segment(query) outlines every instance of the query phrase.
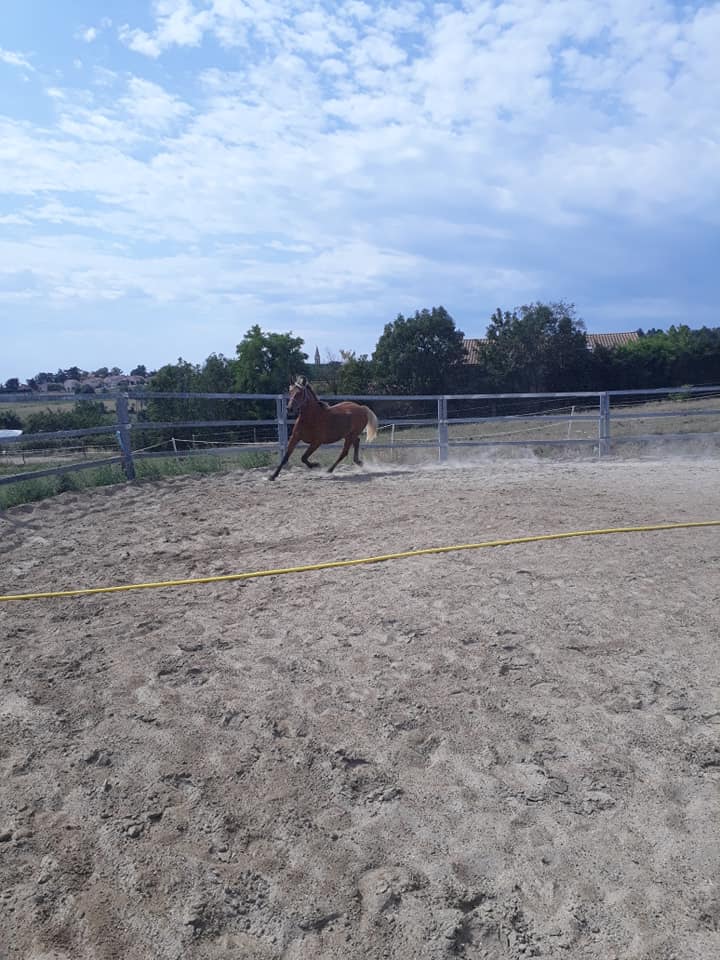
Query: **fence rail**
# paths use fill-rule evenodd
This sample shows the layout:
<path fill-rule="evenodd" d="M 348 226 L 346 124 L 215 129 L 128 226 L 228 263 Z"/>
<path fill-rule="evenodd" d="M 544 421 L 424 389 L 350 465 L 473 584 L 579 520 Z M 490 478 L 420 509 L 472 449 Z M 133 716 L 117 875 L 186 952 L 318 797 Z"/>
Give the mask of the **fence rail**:
<path fill-rule="evenodd" d="M 720 386 L 611 391 L 498 394 L 427 395 L 364 395 L 325 397 L 331 402 L 344 399 L 373 404 L 380 413 L 379 426 L 389 432 L 389 442 L 380 439 L 372 445 L 379 450 L 436 449 L 439 462 L 446 462 L 454 449 L 502 447 L 592 447 L 599 457 L 610 455 L 616 446 L 660 440 L 720 440 Z M 241 451 L 274 452 L 282 458 L 288 443 L 287 397 L 273 394 L 150 392 L 132 390 L 114 397 L 115 409 L 114 422 L 101 426 L 24 434 L 0 440 L 1 464 L 10 465 L 14 453 L 27 461 L 40 455 L 39 444 L 55 448 L 41 451 L 46 456 L 58 456 L 78 449 L 67 447 L 67 440 L 105 435 L 118 447 L 118 454 L 0 476 L 1 485 L 120 463 L 127 479 L 135 479 L 135 461 L 166 457 L 223 456 Z M 145 420 L 129 406 L 132 400 L 140 408 L 147 401 L 231 401 L 242 403 L 274 405 L 275 417 Z M 697 419 L 698 424 L 710 428 L 658 433 L 632 432 L 632 425 L 674 418 Z M 230 436 L 224 443 L 193 434 L 191 438 L 175 436 L 174 431 L 226 428 Z M 144 447 L 133 443 L 133 438 L 154 431 L 163 435 L 159 441 Z M 0 405 L 24 403 L 38 398 L 21 395 L 0 395 Z M 567 424 L 567 436 L 552 435 L 552 426 Z M 74 402 L 92 401 L 98 398 L 82 395 L 71 398 Z M 658 403 L 667 403 L 667 409 L 652 409 Z M 710 407 L 707 402 L 718 399 L 718 407 Z M 253 439 L 240 439 L 242 431 Z M 647 398 L 641 410 L 638 401 Z M 703 401 L 697 408 L 692 401 Z"/>

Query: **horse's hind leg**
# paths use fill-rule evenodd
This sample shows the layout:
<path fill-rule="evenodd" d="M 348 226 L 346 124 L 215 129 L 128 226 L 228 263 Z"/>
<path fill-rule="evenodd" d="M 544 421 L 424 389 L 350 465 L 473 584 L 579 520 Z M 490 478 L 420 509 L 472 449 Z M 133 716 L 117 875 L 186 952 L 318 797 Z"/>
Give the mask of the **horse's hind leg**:
<path fill-rule="evenodd" d="M 307 467 L 312 468 L 318 467 L 321 465 L 317 462 L 311 462 L 309 458 L 319 447 L 321 444 L 317 443 L 315 444 L 311 444 L 302 456 L 301 459 L 302 461 Z"/>
<path fill-rule="evenodd" d="M 359 451 L 360 439 L 358 435 L 353 441 L 354 454 L 353 458 L 353 462 L 358 466 L 362 466 L 362 461 L 359 456 Z"/>
<path fill-rule="evenodd" d="M 352 441 L 352 437 L 346 437 L 343 448 L 341 454 L 328 470 L 329 473 L 332 473 L 337 465 L 347 456 Z"/>

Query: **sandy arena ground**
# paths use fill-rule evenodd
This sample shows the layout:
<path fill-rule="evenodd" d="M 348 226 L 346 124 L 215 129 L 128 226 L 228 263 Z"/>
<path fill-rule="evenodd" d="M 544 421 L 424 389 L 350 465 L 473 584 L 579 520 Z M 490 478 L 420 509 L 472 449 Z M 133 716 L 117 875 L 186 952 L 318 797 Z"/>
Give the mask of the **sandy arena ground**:
<path fill-rule="evenodd" d="M 720 527 L 565 540 L 416 558 L 389 563 L 224 584 L 0 604 L 0 957 L 27 960 L 150 960 L 236 958 L 251 960 L 418 960 L 558 957 L 586 960 L 713 960 L 720 955 L 720 574 Z M 411 470 L 345 468 L 331 478 L 296 465 L 272 485 L 260 471 L 103 489 L 15 509 L 0 518 L 0 594 L 104 585 L 257 570 L 454 543 L 592 528 L 720 518 L 720 461 L 671 459 L 653 462 L 499 463 Z"/>

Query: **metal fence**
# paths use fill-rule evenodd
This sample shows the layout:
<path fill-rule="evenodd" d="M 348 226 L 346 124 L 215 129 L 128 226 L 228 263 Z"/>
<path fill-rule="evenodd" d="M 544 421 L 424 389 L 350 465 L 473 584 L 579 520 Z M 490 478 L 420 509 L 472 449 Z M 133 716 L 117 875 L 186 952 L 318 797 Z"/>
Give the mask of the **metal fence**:
<path fill-rule="evenodd" d="M 625 391 L 406 396 L 377 395 L 325 397 L 330 402 L 348 399 L 371 405 L 379 417 L 380 433 L 372 448 L 402 456 L 413 450 L 432 450 L 441 464 L 470 448 L 551 450 L 555 448 L 587 448 L 593 456 L 606 457 L 626 444 L 644 445 L 656 441 L 720 443 L 720 386 L 707 386 Z M 286 396 L 273 394 L 161 393 L 142 391 L 104 398 L 112 422 L 102 426 L 25 434 L 0 440 L 0 485 L 111 465 L 120 465 L 127 479 L 134 480 L 136 463 L 142 459 L 236 454 L 249 451 L 284 455 L 289 437 Z M 38 404 L 38 396 L 0 395 L 0 414 L 7 405 L 20 409 L 28 403 Z M 54 465 L 12 473 L 12 464 L 20 460 L 25 468 L 43 460 L 54 459 Z M 147 420 L 148 405 L 154 404 L 154 411 L 170 411 L 166 419 Z M 97 401 L 98 397 L 73 396 L 71 401 Z M 47 404 L 67 400 L 47 397 Z"/>

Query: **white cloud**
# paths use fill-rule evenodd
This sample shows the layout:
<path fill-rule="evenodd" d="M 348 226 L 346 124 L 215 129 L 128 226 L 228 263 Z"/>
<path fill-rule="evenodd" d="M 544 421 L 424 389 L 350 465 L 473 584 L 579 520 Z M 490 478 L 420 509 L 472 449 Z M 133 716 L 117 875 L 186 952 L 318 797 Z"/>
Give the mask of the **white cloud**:
<path fill-rule="evenodd" d="M 163 129 L 171 125 L 173 121 L 178 119 L 190 112 L 190 107 L 178 98 L 170 94 L 157 84 L 138 77 L 131 77 L 129 81 L 129 95 L 120 100 L 119 105 L 121 109 L 125 109 L 129 118 L 137 120 L 144 127 Z"/>
<path fill-rule="evenodd" d="M 120 40 L 132 50 L 136 52 L 152 58 L 158 58 L 162 52 L 163 48 L 156 38 L 139 29 L 131 29 L 128 25 L 124 25 L 119 28 L 118 33 Z"/>
<path fill-rule="evenodd" d="M 367 3 L 361 1 L 363 0 L 351 0 L 346 5 L 347 14 L 359 20 L 366 20 L 372 17 L 373 13 L 373 8 Z"/>
<path fill-rule="evenodd" d="M 97 39 L 101 32 L 112 26 L 112 20 L 107 17 L 103 17 L 97 25 L 85 26 L 81 27 L 76 35 L 77 39 L 89 44 L 93 43 Z"/>
<path fill-rule="evenodd" d="M 170 184 L 201 183 L 208 231 L 227 220 L 222 209 L 245 210 L 240 230 L 253 206 L 277 211 L 302 201 L 344 190 L 384 193 L 389 208 L 427 201 L 438 204 L 446 194 L 445 184 L 490 211 L 522 211 L 557 222 L 574 222 L 587 208 L 633 209 L 639 216 L 688 202 L 699 206 L 718 181 L 714 140 L 718 109 L 710 92 L 719 73 L 712 52 L 720 17 L 707 8 L 677 19 L 665 8 L 644 0 L 622 5 L 613 0 L 558 0 L 438 7 L 434 20 L 423 19 L 423 6 L 403 2 L 373 10 L 364 3 L 339 3 L 327 18 L 298 0 L 271 4 L 253 0 L 164 0 L 155 4 L 155 24 L 148 33 L 124 26 L 126 41 L 157 57 L 170 45 L 192 45 L 227 24 L 274 25 L 272 48 L 249 49 L 239 72 L 205 71 L 193 107 L 169 89 L 138 76 L 130 78 L 126 93 L 64 107 L 58 131 L 93 142 L 118 144 L 117 165 L 165 194 Z M 160 133 L 151 161 L 132 162 L 128 150 Z M 678 176 L 683 167 L 702 171 L 704 176 Z M 77 168 L 95 168 L 90 154 Z M 340 36 L 354 36 L 354 43 L 342 47 Z M 413 46 L 405 45 L 406 31 L 413 31 Z M 166 136 L 180 120 L 182 126 L 174 137 Z"/>
<path fill-rule="evenodd" d="M 323 15 L 303 0 L 164 0 L 153 5 L 154 21 L 145 31 L 127 23 L 119 34 L 129 48 L 157 60 L 170 48 L 193 48 L 207 37 L 241 49 L 221 62 L 236 67 L 190 70 L 201 58 L 184 60 L 182 88 L 173 82 L 170 61 L 149 65 L 125 54 L 135 73 L 95 67 L 93 85 L 83 92 L 54 83 L 56 119 L 43 127 L 0 119 L 0 155 L 6 192 L 16 195 L 16 207 L 2 222 L 8 237 L 0 253 L 4 272 L 17 270 L 25 254 L 38 283 L 32 296 L 56 303 L 135 297 L 160 303 L 224 304 L 252 300 L 259 313 L 283 299 L 301 312 L 314 303 L 326 316 L 345 317 L 348 303 L 373 304 L 380 312 L 390 296 L 403 311 L 448 297 L 490 297 L 508 303 L 543 295 L 547 260 L 522 255 L 527 235 L 591 237 L 598 216 L 654 225 L 690 217 L 702 225 L 720 222 L 720 109 L 715 92 L 720 82 L 720 6 L 681 11 L 650 0 L 554 0 L 438 5 L 429 18 L 426 4 L 339 2 Z M 551 259 L 552 242 L 533 241 Z"/>
<path fill-rule="evenodd" d="M 192 0 L 154 0 L 157 19 L 155 32 L 151 34 L 139 29 L 132 29 L 127 23 L 119 28 L 120 40 L 135 51 L 154 58 L 160 55 L 163 50 L 173 46 L 195 46 L 199 45 L 207 28 L 211 25 L 213 17 L 210 11 L 196 8 Z"/>
<path fill-rule="evenodd" d="M 3 62 L 9 65 L 33 71 L 35 69 L 25 56 L 17 52 L 6 50 L 0 47 L 0 62 Z"/>

